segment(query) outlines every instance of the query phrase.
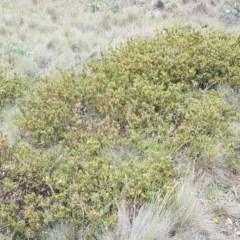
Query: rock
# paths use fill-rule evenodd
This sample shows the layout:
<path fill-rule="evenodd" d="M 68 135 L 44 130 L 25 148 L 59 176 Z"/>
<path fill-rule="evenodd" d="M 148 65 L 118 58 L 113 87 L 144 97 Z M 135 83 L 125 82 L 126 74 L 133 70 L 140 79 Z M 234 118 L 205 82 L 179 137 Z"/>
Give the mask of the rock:
<path fill-rule="evenodd" d="M 164 9 L 164 4 L 161 0 L 157 0 L 156 2 L 156 0 L 152 2 L 152 9 L 155 10 L 160 10 Z"/>
<path fill-rule="evenodd" d="M 225 221 L 225 224 L 228 225 L 233 225 L 233 221 L 229 218 L 228 217 Z"/>

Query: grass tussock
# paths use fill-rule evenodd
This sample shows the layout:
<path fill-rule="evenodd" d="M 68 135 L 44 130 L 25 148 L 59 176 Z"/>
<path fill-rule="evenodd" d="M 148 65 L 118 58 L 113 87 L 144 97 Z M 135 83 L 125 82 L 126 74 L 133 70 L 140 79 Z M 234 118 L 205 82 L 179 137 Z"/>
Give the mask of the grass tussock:
<path fill-rule="evenodd" d="M 216 231 L 214 234 L 214 224 L 210 221 L 210 217 L 199 200 L 199 193 L 198 195 L 199 188 L 193 185 L 189 179 L 184 179 L 184 181 L 167 194 L 161 203 L 154 202 L 150 202 L 146 204 L 137 211 L 128 211 L 124 202 L 121 203 L 118 207 L 118 223 L 116 227 L 113 231 L 107 231 L 97 239 L 112 240 L 116 239 L 127 240 L 133 240 L 137 239 L 141 240 L 148 239 L 156 239 L 160 240 L 169 239 L 182 239 L 183 235 L 184 238 L 199 239 L 199 237 L 206 239 L 205 237 L 216 237 Z"/>

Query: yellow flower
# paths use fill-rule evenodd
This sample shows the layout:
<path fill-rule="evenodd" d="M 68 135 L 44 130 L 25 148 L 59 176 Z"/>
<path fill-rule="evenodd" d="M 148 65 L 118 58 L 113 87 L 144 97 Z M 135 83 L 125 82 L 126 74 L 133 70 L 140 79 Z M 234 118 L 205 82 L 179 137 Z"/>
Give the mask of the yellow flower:
<path fill-rule="evenodd" d="M 219 222 L 219 218 L 214 218 L 213 217 L 212 222 L 218 224 Z"/>

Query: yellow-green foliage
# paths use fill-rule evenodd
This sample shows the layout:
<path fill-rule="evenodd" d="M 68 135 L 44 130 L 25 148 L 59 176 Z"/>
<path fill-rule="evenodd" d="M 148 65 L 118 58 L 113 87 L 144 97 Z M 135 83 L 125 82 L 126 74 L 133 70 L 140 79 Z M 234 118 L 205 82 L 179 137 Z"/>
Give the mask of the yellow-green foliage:
<path fill-rule="evenodd" d="M 40 150 L 35 150 L 25 144 L 18 143 L 13 148 L 9 148 L 4 140 L 3 146 L 6 152 L 10 151 L 7 158 L 3 159 L 5 155 L 0 156 L 2 160 L 1 169 L 8 174 L 2 181 L 0 202 L 1 220 L 1 228 L 6 229 L 11 229 L 15 234 L 16 238 L 26 238 L 26 236 L 35 236 L 42 227 L 54 222 L 69 219 L 76 224 L 90 224 L 95 228 L 112 223 L 116 218 L 115 202 L 124 197 L 132 204 L 136 198 L 141 205 L 147 200 L 151 199 L 161 187 L 164 192 L 171 183 L 172 169 L 168 156 L 163 151 L 158 154 L 147 151 L 143 156 L 143 152 L 139 152 L 130 145 L 124 146 L 123 145 L 109 146 L 100 140 L 96 140 L 93 134 L 86 137 L 86 139 L 79 139 L 75 132 L 70 133 L 77 143 L 73 147 L 66 146 L 64 150 L 60 149 L 55 153 L 46 152 L 44 153 Z M 119 150 L 122 151 L 122 155 L 115 152 Z"/>
<path fill-rule="evenodd" d="M 209 33 L 204 34 L 199 31 L 187 28 L 176 30 L 167 30 L 158 34 L 151 39 L 130 40 L 118 49 L 111 49 L 109 55 L 104 55 L 101 59 L 90 64 L 84 74 L 82 82 L 82 104 L 95 111 L 103 117 L 107 116 L 119 123 L 121 129 L 126 132 L 131 131 L 137 131 L 148 137 L 157 137 L 162 140 L 158 143 L 165 143 L 166 137 L 170 137 L 174 144 L 184 147 L 189 144 L 191 148 L 195 147 L 196 152 L 192 152 L 194 156 L 199 155 L 208 144 L 204 144 L 208 138 L 212 142 L 218 142 L 223 135 L 228 133 L 228 126 L 235 111 L 232 106 L 228 105 L 218 88 L 222 84 L 228 84 L 238 92 L 240 84 L 239 69 L 240 59 L 239 55 L 240 45 L 239 37 L 221 33 Z"/>
<path fill-rule="evenodd" d="M 18 74 L 7 74 L 7 70 L 3 69 L 0 69 L 0 109 L 6 105 L 6 104 L 10 104 L 14 102 L 14 100 L 15 100 L 21 96 L 22 96 L 27 86 L 25 81 L 21 78 L 16 75 Z"/>
<path fill-rule="evenodd" d="M 20 106 L 22 114 L 18 119 L 23 138 L 10 147 L 2 136 L 1 169 L 7 173 L 2 180 L 0 201 L 1 219 L 0 228 L 11 229 L 17 237 L 25 239 L 27 235 L 35 237 L 41 228 L 57 221 L 69 219 L 74 223 L 84 225 L 93 231 L 100 226 L 109 225 L 116 220 L 115 202 L 124 197 L 128 203 L 136 202 L 140 205 L 149 200 L 159 191 L 163 193 L 171 186 L 176 173 L 172 161 L 180 152 L 200 162 L 203 158 L 208 159 L 223 152 L 227 153 L 231 137 L 229 125 L 236 114 L 234 107 L 228 104 L 218 87 L 221 83 L 228 84 L 237 91 L 239 86 L 239 38 L 221 33 L 203 34 L 195 30 L 185 29 L 166 31 L 151 39 L 130 40 L 118 49 L 111 49 L 109 53 L 87 66 L 80 77 L 71 72 L 61 71 L 57 76 L 38 79 L 30 94 L 23 99 Z"/>
<path fill-rule="evenodd" d="M 59 76 L 51 77 L 44 77 L 39 79 L 32 91 L 20 104 L 24 119 L 19 126 L 23 129 L 26 130 L 25 135 L 31 139 L 33 143 L 37 144 L 39 146 L 46 146 L 54 143 L 62 139 L 62 136 L 66 129 L 70 127 L 74 117 L 74 112 L 78 99 L 76 77 L 73 73 L 69 73 L 62 71 Z"/>

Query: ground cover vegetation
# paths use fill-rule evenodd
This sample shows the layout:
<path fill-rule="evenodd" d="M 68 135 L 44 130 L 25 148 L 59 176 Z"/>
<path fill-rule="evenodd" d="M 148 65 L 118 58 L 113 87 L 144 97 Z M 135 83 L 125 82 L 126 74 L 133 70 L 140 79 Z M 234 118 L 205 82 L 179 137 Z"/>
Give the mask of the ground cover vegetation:
<path fill-rule="evenodd" d="M 55 70 L 50 74 L 40 74 L 39 69 L 47 69 L 46 60 L 41 61 L 35 74 L 19 72 L 18 58 L 31 58 L 35 55 L 27 48 L 20 48 L 14 45 L 4 45 L 3 59 L 7 64 L 1 64 L 0 81 L 0 117 L 1 123 L 0 150 L 0 228 L 3 239 L 111 239 L 137 240 L 144 239 L 225 239 L 226 234 L 217 232 L 214 226 L 227 216 L 226 211 L 219 206 L 209 215 L 197 199 L 203 196 L 210 201 L 216 198 L 216 189 L 224 191 L 230 188 L 231 182 L 226 176 L 238 176 L 240 165 L 239 159 L 240 89 L 239 71 L 240 61 L 240 35 L 210 28 L 201 22 L 201 29 L 192 26 L 182 27 L 169 27 L 158 31 L 151 37 L 132 37 L 122 44 L 78 61 L 78 68 Z M 148 5 L 138 3 L 138 8 L 131 2 L 123 4 L 105 1 L 89 1 L 84 8 L 84 14 L 102 14 L 107 12 L 115 16 L 115 23 L 121 20 L 116 15 L 128 7 L 132 10 L 123 21 L 134 24 L 140 21 L 139 13 L 134 12 L 140 9 L 142 14 L 148 14 Z M 231 2 L 225 2 L 221 9 L 222 13 L 238 18 L 238 5 Z M 159 1 L 150 6 L 155 11 L 164 11 L 171 6 L 171 15 L 175 11 L 172 3 Z M 179 7 L 179 12 L 185 6 L 196 6 L 207 11 L 209 3 L 204 2 L 183 1 Z M 76 45 L 69 32 L 66 36 L 74 53 L 78 53 L 84 44 Z M 206 191 L 188 182 L 198 183 L 198 179 L 205 176 L 204 184 L 208 187 Z M 55 25 L 59 20 L 55 9 L 47 9 Z M 50 50 L 62 50 L 62 46 L 58 48 L 56 42 L 52 41 L 47 44 Z M 106 19 L 101 29 L 110 31 L 112 22 Z M 193 180 L 185 179 L 182 183 L 181 179 L 194 171 Z M 10 11 L 11 7 L 7 2 L 1 6 Z M 211 180 L 211 184 L 206 184 L 207 175 Z M 218 5 L 220 1 L 212 1 L 211 5 Z M 69 7 L 71 14 L 75 11 Z M 38 7 L 38 1 L 33 2 Z"/>
<path fill-rule="evenodd" d="M 15 121 L 20 130 L 20 136 L 13 146 L 8 145 L 6 137 L 1 137 L 1 169 L 4 174 L 1 184 L 1 227 L 13 231 L 15 238 L 35 237 L 42 228 L 59 221 L 70 221 L 74 224 L 90 226 L 89 234 L 96 232 L 100 227 L 109 226 L 116 221 L 116 201 L 125 198 L 129 206 L 136 201 L 138 207 L 152 199 L 157 193 L 162 196 L 170 189 L 179 173 L 175 169 L 173 160 L 180 152 L 196 163 L 197 168 L 211 168 L 211 159 L 219 154 L 225 156 L 221 167 L 238 168 L 233 149 L 238 140 L 230 128 L 231 122 L 239 120 L 237 106 L 229 104 L 220 87 L 227 83 L 237 94 L 239 87 L 239 36 L 222 33 L 202 33 L 191 28 L 166 30 L 149 39 L 130 40 L 118 48 L 111 49 L 99 59 L 87 64 L 82 74 L 78 75 L 71 71 L 60 71 L 58 75 L 38 78 L 29 93 L 17 98 L 20 111 Z M 11 95 L 5 98 L 11 99 Z"/>

